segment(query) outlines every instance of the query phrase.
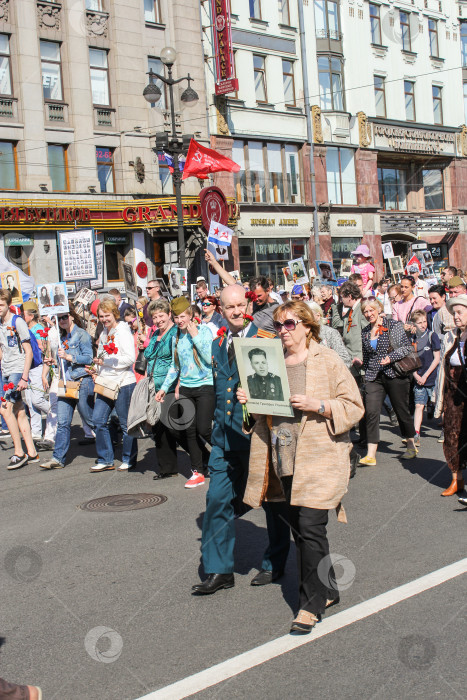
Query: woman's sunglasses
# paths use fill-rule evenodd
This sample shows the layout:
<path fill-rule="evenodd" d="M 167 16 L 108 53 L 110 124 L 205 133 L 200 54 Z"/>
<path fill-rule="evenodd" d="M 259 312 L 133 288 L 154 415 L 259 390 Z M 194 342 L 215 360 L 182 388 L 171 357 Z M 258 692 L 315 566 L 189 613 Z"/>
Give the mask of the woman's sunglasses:
<path fill-rule="evenodd" d="M 61 321 L 68 320 L 69 316 L 69 314 L 65 314 L 67 315 L 59 316 L 57 317 L 59 322 Z"/>
<path fill-rule="evenodd" d="M 287 331 L 294 331 L 298 323 L 302 323 L 302 320 L 295 321 L 294 319 L 286 319 L 283 323 L 276 321 L 273 322 L 273 326 L 276 332 L 279 333 L 283 327 Z"/>
<path fill-rule="evenodd" d="M 212 306 L 212 303 L 210 302 L 203 302 L 202 305 L 202 307 L 211 306 Z"/>

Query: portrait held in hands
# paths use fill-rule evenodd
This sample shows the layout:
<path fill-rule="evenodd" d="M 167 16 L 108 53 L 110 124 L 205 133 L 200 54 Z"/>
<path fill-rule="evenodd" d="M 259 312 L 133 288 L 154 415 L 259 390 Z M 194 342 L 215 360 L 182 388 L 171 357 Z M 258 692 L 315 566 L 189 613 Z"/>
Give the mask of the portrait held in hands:
<path fill-rule="evenodd" d="M 241 385 L 248 396 L 247 407 L 250 413 L 284 416 L 293 416 L 293 410 L 290 404 L 290 392 L 281 343 L 275 339 L 261 339 L 253 338 L 233 338 Z"/>

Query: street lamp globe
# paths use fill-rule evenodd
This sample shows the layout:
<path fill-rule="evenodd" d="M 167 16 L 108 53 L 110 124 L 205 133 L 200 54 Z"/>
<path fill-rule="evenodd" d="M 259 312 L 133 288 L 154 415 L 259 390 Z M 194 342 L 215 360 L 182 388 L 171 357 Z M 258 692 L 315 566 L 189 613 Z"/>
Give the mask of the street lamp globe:
<path fill-rule="evenodd" d="M 187 78 L 188 83 L 188 87 L 184 90 L 180 97 L 180 99 L 185 107 L 191 107 L 195 105 L 198 101 L 199 97 L 195 90 L 191 86 L 192 79 L 189 72 Z"/>
<path fill-rule="evenodd" d="M 175 63 L 177 55 L 175 49 L 171 47 L 164 47 L 161 51 L 160 55 L 160 59 L 162 63 L 168 66 L 172 66 Z"/>
<path fill-rule="evenodd" d="M 152 77 L 150 77 L 150 83 L 144 88 L 143 92 L 143 96 L 148 103 L 157 103 L 160 99 L 162 94 L 160 89 L 158 85 L 152 82 Z"/>

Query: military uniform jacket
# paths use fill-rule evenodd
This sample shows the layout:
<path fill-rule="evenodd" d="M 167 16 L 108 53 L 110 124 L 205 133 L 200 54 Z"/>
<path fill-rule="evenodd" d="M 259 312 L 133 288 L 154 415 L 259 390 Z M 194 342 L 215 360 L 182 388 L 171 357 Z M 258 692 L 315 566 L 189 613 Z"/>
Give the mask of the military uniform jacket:
<path fill-rule="evenodd" d="M 239 377 L 236 360 L 229 366 L 227 350 L 227 337 L 217 338 L 212 343 L 212 368 L 214 384 L 215 400 L 214 420 L 211 440 L 213 446 L 219 447 L 225 451 L 248 451 L 250 447 L 250 436 L 243 433 L 242 428 L 243 418 L 242 405 L 237 401 L 236 392 L 239 382 Z M 257 333 L 257 328 L 252 322 L 245 337 L 254 337 Z"/>
<path fill-rule="evenodd" d="M 283 401 L 284 400 L 280 377 L 269 372 L 265 377 L 260 376 L 256 374 L 247 377 L 249 393 L 252 399 L 269 400 Z"/>

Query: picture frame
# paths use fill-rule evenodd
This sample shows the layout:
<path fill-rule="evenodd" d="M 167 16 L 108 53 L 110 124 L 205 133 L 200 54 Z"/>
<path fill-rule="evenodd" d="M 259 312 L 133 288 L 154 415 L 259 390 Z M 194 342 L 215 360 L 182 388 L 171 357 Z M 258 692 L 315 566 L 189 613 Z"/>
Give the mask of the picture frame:
<path fill-rule="evenodd" d="M 404 272 L 404 265 L 401 256 L 395 256 L 388 259 L 389 267 L 390 267 L 391 275 L 395 275 L 398 274 L 402 275 Z"/>
<path fill-rule="evenodd" d="M 382 244 L 382 248 L 383 258 L 387 260 L 387 259 L 392 258 L 394 257 L 394 253 L 392 243 L 390 242 L 383 242 Z"/>
<path fill-rule="evenodd" d="M 296 284 L 300 285 L 301 284 L 308 283 L 309 279 L 306 267 L 304 261 L 302 257 L 295 259 L 288 262 L 288 265 L 294 286 Z"/>
<path fill-rule="evenodd" d="M 36 285 L 36 293 L 38 302 L 39 314 L 47 316 L 54 316 L 67 313 L 69 312 L 69 308 L 68 291 L 66 282 L 58 282 Z"/>
<path fill-rule="evenodd" d="M 96 267 L 96 278 L 91 280 L 90 284 L 90 288 L 95 290 L 104 288 L 104 243 L 102 242 L 95 243 Z"/>
<path fill-rule="evenodd" d="M 170 300 L 171 296 L 169 290 L 165 281 L 163 278 L 156 278 L 156 281 L 159 283 L 160 287 L 161 295 L 166 298 Z"/>
<path fill-rule="evenodd" d="M 7 271 L 0 274 L 0 278 L 1 284 L 2 289 L 10 291 L 12 295 L 12 304 L 17 305 L 21 305 L 23 302 L 23 297 L 22 293 L 20 280 L 19 275 L 19 271 L 16 269 L 12 269 Z"/>
<path fill-rule="evenodd" d="M 351 269 L 353 262 L 354 261 L 350 258 L 343 258 L 342 260 L 341 258 L 340 269 L 340 277 L 345 277 L 345 278 L 349 277 L 351 273 Z"/>
<path fill-rule="evenodd" d="M 247 395 L 247 408 L 252 413 L 280 416 L 293 417 L 294 413 L 290 401 L 290 391 L 281 341 L 274 339 L 240 338 L 233 338 L 236 359 L 241 384 Z"/>
<path fill-rule="evenodd" d="M 324 284 L 333 285 L 337 285 L 337 279 L 332 261 L 320 260 L 316 260 L 316 265 L 318 273 L 319 280 Z"/>
<path fill-rule="evenodd" d="M 183 292 L 188 291 L 187 278 L 187 268 L 171 268 L 169 272 L 169 286 L 173 297 L 180 296 Z"/>
<path fill-rule="evenodd" d="M 86 229 L 75 229 L 68 231 L 57 231 L 58 252 L 61 280 L 67 282 L 75 282 L 78 280 L 92 280 L 97 278 L 97 269 L 94 228 Z"/>
<path fill-rule="evenodd" d="M 133 266 L 128 263 L 122 263 L 122 266 L 124 278 L 125 291 L 128 298 L 129 299 L 137 300 L 139 295 L 137 289 L 135 272 L 134 271 Z"/>

